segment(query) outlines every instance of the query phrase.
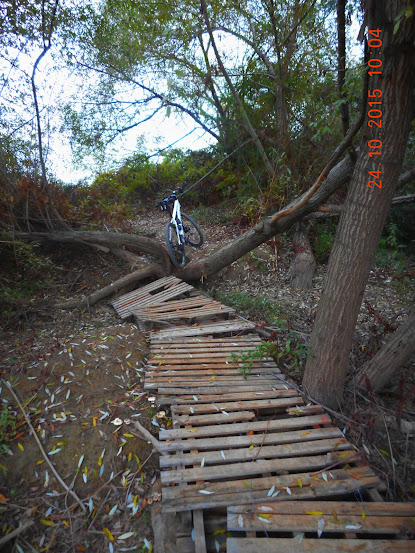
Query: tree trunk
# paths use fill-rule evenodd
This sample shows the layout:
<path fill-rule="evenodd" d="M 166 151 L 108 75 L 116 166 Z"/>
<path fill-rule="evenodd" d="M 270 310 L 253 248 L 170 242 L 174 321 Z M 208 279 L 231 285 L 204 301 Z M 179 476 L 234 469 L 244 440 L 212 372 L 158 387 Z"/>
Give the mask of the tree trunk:
<path fill-rule="evenodd" d="M 253 126 L 240 99 L 239 95 L 230 78 L 229 75 L 224 66 L 217 48 L 209 18 L 207 9 L 206 0 L 200 0 L 201 5 L 201 9 L 209 35 L 218 65 L 230 89 L 236 105 L 241 116 L 244 125 L 247 131 L 251 136 L 261 158 L 270 179 L 274 179 L 274 170 Z"/>
<path fill-rule="evenodd" d="M 415 355 L 415 339 L 414 335 L 415 323 L 415 311 L 413 311 L 406 320 L 392 335 L 389 339 L 368 363 L 366 363 L 355 378 L 354 384 L 366 391 L 369 383 L 369 389 L 379 393 L 389 382 L 393 375 Z"/>
<path fill-rule="evenodd" d="M 331 170 L 321 187 L 310 200 L 295 211 L 278 220 L 272 225 L 273 216 L 268 217 L 239 237 L 212 254 L 207 259 L 192 263 L 180 271 L 178 275 L 183 281 L 196 281 L 210 276 L 216 273 L 272 237 L 289 229 L 295 223 L 314 211 L 331 196 L 333 192 L 348 182 L 353 171 L 354 162 L 347 156 Z"/>
<path fill-rule="evenodd" d="M 394 35 L 393 30 L 398 13 L 406 7 L 406 2 L 397 0 L 386 2 L 378 1 L 376 8 L 368 13 L 369 29 L 381 29 L 383 62 L 381 75 L 370 76 L 369 94 L 375 90 L 382 90 L 382 153 L 369 158 L 369 150 L 368 141 L 379 139 L 379 127 L 370 128 L 366 122 L 359 155 L 329 261 L 326 279 L 310 342 L 310 356 L 307 363 L 303 383 L 308 393 L 323 404 L 336 407 L 342 398 L 355 326 L 370 269 L 373 265 L 377 247 L 399 177 L 409 133 L 412 113 L 411 100 L 415 67 L 415 52 L 413 46 L 415 35 L 414 17 L 402 19 L 398 32 Z M 375 179 L 367 173 L 378 169 L 382 171 L 378 183 L 382 182 L 382 190 L 375 186 L 369 189 L 368 182 Z"/>
<path fill-rule="evenodd" d="M 309 290 L 312 286 L 312 282 L 316 269 L 316 263 L 312 251 L 306 227 L 303 223 L 299 223 L 293 239 L 294 247 L 296 254 L 295 258 L 291 266 L 290 273 L 291 287 L 304 290 Z"/>
<path fill-rule="evenodd" d="M 96 244 L 110 248 L 124 246 L 128 246 L 141 252 L 150 254 L 164 261 L 166 274 L 170 272 L 171 264 L 166 248 L 160 242 L 144 236 L 139 236 L 126 233 L 122 233 L 99 231 L 57 231 L 53 232 L 14 233 L 14 236 L 26 240 L 48 240 L 57 242 L 72 243 L 80 243 L 96 247 Z"/>

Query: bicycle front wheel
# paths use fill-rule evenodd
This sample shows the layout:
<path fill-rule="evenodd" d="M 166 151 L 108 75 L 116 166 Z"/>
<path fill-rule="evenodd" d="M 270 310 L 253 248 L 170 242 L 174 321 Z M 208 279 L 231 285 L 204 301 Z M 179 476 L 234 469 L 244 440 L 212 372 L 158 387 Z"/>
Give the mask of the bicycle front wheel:
<path fill-rule="evenodd" d="M 178 268 L 184 268 L 186 261 L 185 256 L 185 252 L 183 244 L 179 244 L 178 238 L 175 226 L 171 223 L 168 223 L 165 228 L 165 236 L 168 253 L 171 260 L 174 266 Z"/>
<path fill-rule="evenodd" d="M 188 215 L 182 212 L 181 214 L 184 233 L 186 238 L 186 242 L 195 247 L 200 247 L 203 243 L 204 238 L 201 230 L 198 224 Z"/>

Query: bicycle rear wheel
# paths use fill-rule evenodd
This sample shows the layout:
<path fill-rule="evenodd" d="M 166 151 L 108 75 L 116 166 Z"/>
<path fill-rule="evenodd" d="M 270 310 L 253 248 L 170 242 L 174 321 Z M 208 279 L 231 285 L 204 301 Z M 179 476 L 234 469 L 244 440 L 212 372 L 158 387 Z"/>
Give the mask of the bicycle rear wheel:
<path fill-rule="evenodd" d="M 179 268 L 183 268 L 186 262 L 184 246 L 179 243 L 178 238 L 175 227 L 172 223 L 168 223 L 165 228 L 165 236 L 168 253 L 172 262 L 175 267 Z"/>
<path fill-rule="evenodd" d="M 201 230 L 198 224 L 188 215 L 182 212 L 181 214 L 182 218 L 183 228 L 187 243 L 195 247 L 200 247 L 203 243 L 204 238 Z"/>

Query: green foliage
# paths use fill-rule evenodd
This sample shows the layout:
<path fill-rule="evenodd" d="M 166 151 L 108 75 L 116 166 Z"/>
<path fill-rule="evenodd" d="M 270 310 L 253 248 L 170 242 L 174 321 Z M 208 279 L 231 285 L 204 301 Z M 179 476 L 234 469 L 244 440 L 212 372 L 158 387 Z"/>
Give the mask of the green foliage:
<path fill-rule="evenodd" d="M 170 150 L 160 161 L 154 162 L 142 154 L 137 154 L 128 158 L 118 167 L 98 175 L 90 187 L 77 186 L 74 196 L 78 212 L 87 212 L 89 220 L 98 220 L 98 213 L 105 221 L 110 214 L 116 218 L 117 211 L 125 217 L 129 216 L 128 207 L 132 204 L 153 206 L 154 202 L 178 187 L 188 187 L 182 198 L 186 210 L 186 201 L 193 206 L 201 205 L 205 207 L 209 203 L 220 201 L 225 197 L 229 197 L 237 186 L 238 177 L 231 163 L 225 162 L 218 166 L 221 157 L 216 150 L 210 149 L 185 152 L 179 149 Z"/>
<path fill-rule="evenodd" d="M 251 374 L 254 361 L 265 359 L 272 356 L 278 363 L 283 365 L 288 371 L 297 370 L 302 370 L 309 355 L 309 349 L 306 343 L 299 340 L 295 332 L 291 330 L 285 337 L 281 346 L 276 342 L 264 342 L 256 346 L 254 350 L 246 350 L 236 353 L 232 353 L 230 357 L 233 363 L 239 365 L 239 369 L 246 380 L 247 374 Z"/>
<path fill-rule="evenodd" d="M 314 236 L 313 238 L 315 254 L 316 259 L 322 262 L 326 262 L 328 260 L 334 241 L 337 226 L 337 222 L 330 221 L 326 221 L 323 223 L 321 223 L 315 226 L 314 231 Z"/>
<path fill-rule="evenodd" d="M 406 245 L 402 244 L 400 240 L 398 226 L 394 223 L 391 222 L 386 225 L 383 233 L 380 239 L 376 256 L 376 265 L 382 267 L 386 267 L 392 270 L 397 275 L 402 274 L 406 264 L 405 257 L 403 253 L 406 248 Z"/>
<path fill-rule="evenodd" d="M 307 344 L 299 339 L 297 334 L 291 329 L 285 337 L 281 347 L 278 350 L 276 357 L 277 362 L 282 363 L 287 370 L 301 370 L 305 368 L 305 363 L 309 356 L 309 348 Z"/>
<path fill-rule="evenodd" d="M 31 303 L 34 294 L 39 292 L 39 290 L 45 289 L 50 285 L 53 264 L 48 258 L 40 254 L 36 250 L 36 246 L 19 241 L 20 240 L 11 241 L 10 236 L 0 233 L 0 254 L 2 258 L 2 270 L 0 273 L 0 313 L 4 315 L 18 309 L 28 307 Z"/>
<path fill-rule="evenodd" d="M 239 312 L 252 319 L 265 322 L 269 326 L 275 327 L 273 342 L 264 342 L 254 350 L 240 352 L 239 354 L 232 354 L 232 360 L 241 364 L 242 373 L 246 378 L 246 373 L 252 368 L 252 364 L 255 359 L 261 359 L 268 356 L 272 356 L 288 370 L 299 370 L 303 369 L 309 350 L 308 346 L 290 326 L 288 313 L 280 305 L 264 296 L 257 296 L 253 297 L 243 292 L 234 291 L 232 292 L 217 292 L 216 297 L 222 302 L 233 307 Z"/>
<path fill-rule="evenodd" d="M 261 360 L 265 358 L 275 356 L 277 353 L 277 348 L 275 344 L 271 342 L 262 342 L 261 344 L 256 346 L 254 350 L 249 350 L 243 351 L 236 353 L 231 353 L 230 357 L 232 361 L 232 363 L 241 365 L 238 367 L 242 374 L 244 379 L 248 378 L 246 373 L 251 374 L 251 372 L 254 360 Z"/>
<path fill-rule="evenodd" d="M 243 315 L 250 318 L 262 321 L 269 325 L 274 324 L 281 314 L 281 309 L 279 305 L 265 296 L 257 296 L 253 297 L 246 293 L 238 291 L 234 291 L 230 292 L 217 292 L 216 295 L 219 301 L 234 308 Z"/>

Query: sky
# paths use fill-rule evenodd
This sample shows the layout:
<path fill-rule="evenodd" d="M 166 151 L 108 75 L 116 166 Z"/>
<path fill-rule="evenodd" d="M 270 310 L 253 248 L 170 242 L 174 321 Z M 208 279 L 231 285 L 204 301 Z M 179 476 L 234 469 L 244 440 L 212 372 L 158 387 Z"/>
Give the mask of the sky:
<path fill-rule="evenodd" d="M 141 137 L 147 153 L 152 154 L 174 143 L 176 147 L 195 150 L 207 147 L 214 142 L 212 137 L 199 128 L 195 128 L 194 122 L 189 116 L 177 114 L 172 110 L 169 118 L 163 109 L 149 121 L 125 133 L 113 143 L 107 167 L 117 165 L 125 158 L 137 151 L 137 144 Z M 76 88 L 82 89 L 82 83 L 66 70 L 55 68 L 53 57 L 53 49 L 42 60 L 37 70 L 36 81 L 42 111 L 42 129 L 46 131 L 47 116 L 59 129 L 59 115 L 56 107 L 70 100 Z M 75 166 L 71 151 L 69 136 L 55 129 L 52 133 L 45 133 L 45 145 L 47 153 L 47 168 L 63 183 L 77 183 L 81 178 L 91 182 L 98 170 L 102 169 L 93 158 L 87 157 L 83 159 L 83 167 Z M 4 62 L 4 58 L 0 58 L 0 71 L 18 81 L 25 72 L 27 98 L 19 107 L 26 120 L 33 118 L 33 104 L 29 93 L 30 85 L 28 78 L 39 50 L 19 59 L 19 68 L 11 71 Z M 349 35 L 355 37 L 358 31 L 357 23 L 347 30 Z M 228 45 L 229 49 L 237 52 L 237 57 L 242 53 L 233 43 Z M 13 53 L 9 52 L 9 58 L 13 59 Z M 0 102 L 5 99 L 0 93 Z M 221 41 L 221 48 L 226 45 Z"/>

